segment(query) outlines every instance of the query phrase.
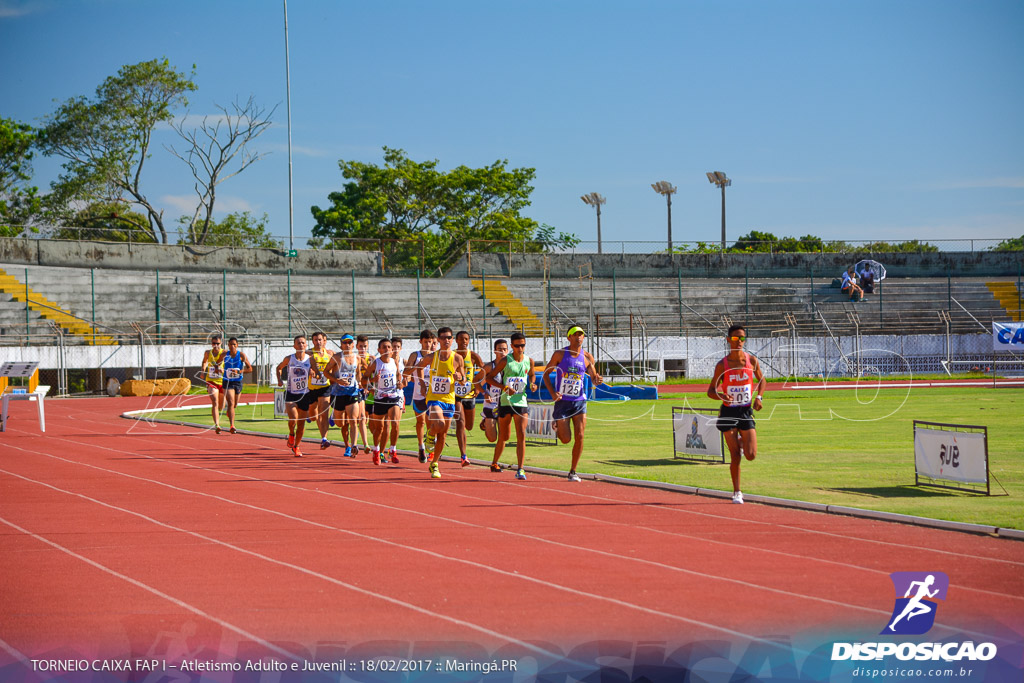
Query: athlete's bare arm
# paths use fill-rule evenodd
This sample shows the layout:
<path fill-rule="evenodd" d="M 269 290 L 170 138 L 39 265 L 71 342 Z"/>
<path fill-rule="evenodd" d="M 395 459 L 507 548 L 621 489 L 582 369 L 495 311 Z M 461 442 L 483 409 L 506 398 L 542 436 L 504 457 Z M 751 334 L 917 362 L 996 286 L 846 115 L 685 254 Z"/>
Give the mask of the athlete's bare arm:
<path fill-rule="evenodd" d="M 599 374 L 596 368 L 596 363 L 594 357 L 589 353 L 584 351 L 587 365 L 587 369 L 590 374 L 591 378 L 595 384 L 599 385 L 604 383 L 603 376 Z"/>
<path fill-rule="evenodd" d="M 712 399 L 721 401 L 725 401 L 727 398 L 718 391 L 718 386 L 722 381 L 725 369 L 723 367 L 723 361 L 720 360 L 715 367 L 712 378 L 707 391 L 707 396 Z"/>
<path fill-rule="evenodd" d="M 492 386 L 499 389 L 503 389 L 503 385 L 498 383 L 494 378 L 505 369 L 507 356 L 497 361 L 496 361 L 490 371 L 488 371 L 485 381 L 487 385 Z"/>
<path fill-rule="evenodd" d="M 755 377 L 757 381 L 754 393 L 754 397 L 753 406 L 754 410 L 760 411 L 762 407 L 762 402 L 760 397 L 763 393 L 766 385 L 765 377 L 758 360 L 755 356 L 750 355 Z"/>
<path fill-rule="evenodd" d="M 562 396 L 561 393 L 555 390 L 551 383 L 550 374 L 562 360 L 563 354 L 563 350 L 559 349 L 554 352 L 549 360 L 542 373 L 542 381 L 554 401 L 561 400 Z"/>
<path fill-rule="evenodd" d="M 283 361 L 277 366 L 276 371 L 278 386 L 283 386 L 283 379 L 282 374 L 289 364 L 291 356 L 290 355 L 285 357 Z"/>
<path fill-rule="evenodd" d="M 454 357 L 453 368 L 454 381 L 459 382 L 463 382 L 465 379 L 465 362 L 461 355 L 455 353 Z"/>

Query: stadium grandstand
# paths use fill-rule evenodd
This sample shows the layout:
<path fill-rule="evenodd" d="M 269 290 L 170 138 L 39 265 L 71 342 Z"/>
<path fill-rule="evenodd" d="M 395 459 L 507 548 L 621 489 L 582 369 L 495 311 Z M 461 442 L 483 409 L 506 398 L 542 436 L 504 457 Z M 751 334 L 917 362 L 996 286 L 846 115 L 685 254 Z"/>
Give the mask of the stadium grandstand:
<path fill-rule="evenodd" d="M 683 277 L 626 277 L 594 275 L 592 269 L 579 269 L 579 277 L 473 276 L 455 269 L 445 277 L 390 277 L 363 269 L 324 269 L 322 274 L 228 270 L 115 268 L 84 259 L 79 267 L 0 262 L 0 344 L 38 355 L 49 381 L 63 392 L 101 389 L 107 377 L 192 375 L 210 335 L 236 336 L 261 368 L 258 379 L 268 380 L 270 363 L 287 353 L 292 335 L 323 330 L 335 341 L 344 331 L 415 339 L 420 329 L 445 325 L 469 331 L 477 349 L 486 354 L 492 339 L 520 329 L 531 339 L 530 353 L 537 359 L 560 347 L 565 330 L 578 323 L 587 329 L 589 342 L 604 371 L 613 378 L 661 380 L 674 376 L 699 377 L 710 372 L 725 329 L 734 322 L 746 325 L 752 351 L 767 359 L 767 368 L 773 376 L 833 374 L 856 375 L 868 368 L 877 373 L 938 373 L 991 366 L 990 324 L 1020 320 L 1021 292 L 1018 278 L 1006 276 L 889 277 L 861 302 L 851 302 L 829 279 L 808 277 Z"/>

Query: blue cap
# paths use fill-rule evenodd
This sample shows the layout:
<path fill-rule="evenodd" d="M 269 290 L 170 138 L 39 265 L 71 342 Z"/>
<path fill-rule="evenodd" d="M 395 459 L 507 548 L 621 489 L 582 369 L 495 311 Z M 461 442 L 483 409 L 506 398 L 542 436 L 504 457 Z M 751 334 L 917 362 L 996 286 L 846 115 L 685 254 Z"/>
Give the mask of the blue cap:
<path fill-rule="evenodd" d="M 354 341 L 354 337 L 350 334 L 344 334 L 340 339 L 341 341 L 352 340 Z"/>

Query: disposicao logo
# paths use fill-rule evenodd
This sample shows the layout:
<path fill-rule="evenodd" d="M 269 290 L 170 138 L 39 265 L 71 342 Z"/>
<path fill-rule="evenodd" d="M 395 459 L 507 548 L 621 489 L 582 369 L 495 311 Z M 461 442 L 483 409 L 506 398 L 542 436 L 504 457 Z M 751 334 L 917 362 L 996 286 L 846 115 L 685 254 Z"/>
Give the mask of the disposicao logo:
<path fill-rule="evenodd" d="M 938 606 L 936 599 L 945 600 L 949 585 L 948 575 L 941 572 L 895 572 L 890 575 L 896 594 L 894 609 L 886 627 L 880 633 L 884 635 L 917 635 L 926 633 L 931 629 L 934 623 Z"/>
<path fill-rule="evenodd" d="M 938 600 L 945 600 L 949 586 L 949 579 L 945 573 L 934 572 L 895 572 L 890 575 L 895 591 L 895 602 L 892 613 L 880 635 L 918 635 L 926 633 L 933 627 L 938 607 Z M 989 661 L 997 655 L 997 646 L 989 642 L 975 643 L 971 641 L 958 642 L 833 642 L 832 661 L 851 660 L 857 661 L 882 660 L 891 656 L 903 661 L 913 660 L 924 661 Z"/>

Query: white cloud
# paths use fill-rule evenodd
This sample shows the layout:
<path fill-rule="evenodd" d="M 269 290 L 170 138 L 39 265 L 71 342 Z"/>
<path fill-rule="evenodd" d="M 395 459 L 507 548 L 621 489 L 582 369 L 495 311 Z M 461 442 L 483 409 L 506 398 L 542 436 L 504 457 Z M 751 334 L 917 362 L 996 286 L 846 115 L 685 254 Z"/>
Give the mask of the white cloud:
<path fill-rule="evenodd" d="M 748 177 L 744 176 L 742 181 L 757 184 L 794 184 L 815 183 L 824 182 L 825 178 L 794 177 L 786 176 L 754 176 Z"/>
<path fill-rule="evenodd" d="M 52 4 L 51 0 L 0 0 L 0 19 L 12 19 L 47 10 L 51 8 Z"/>
<path fill-rule="evenodd" d="M 993 189 L 1024 189 L 1024 177 L 996 177 L 994 178 L 987 178 L 967 179 L 942 183 L 934 183 L 923 185 L 921 189 L 934 190 Z"/>
<path fill-rule="evenodd" d="M 328 155 L 328 151 L 326 149 L 301 146 L 292 144 L 292 151 L 293 155 L 309 157 L 324 157 Z M 278 152 L 287 153 L 288 148 L 287 144 L 277 143 L 265 146 L 270 150 Z"/>
<path fill-rule="evenodd" d="M 228 213 L 250 211 L 254 210 L 252 204 L 244 198 L 227 195 L 218 195 L 214 207 L 216 216 L 222 216 Z M 176 210 L 177 215 L 192 215 L 199 201 L 196 195 L 162 195 L 160 202 Z"/>

